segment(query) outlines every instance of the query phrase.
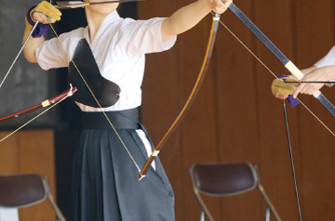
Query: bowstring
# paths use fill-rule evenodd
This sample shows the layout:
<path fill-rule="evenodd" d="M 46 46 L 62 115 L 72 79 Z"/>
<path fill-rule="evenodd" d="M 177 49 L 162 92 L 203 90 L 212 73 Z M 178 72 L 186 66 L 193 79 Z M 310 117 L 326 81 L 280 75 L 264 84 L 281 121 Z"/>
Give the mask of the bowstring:
<path fill-rule="evenodd" d="M 65 97 L 61 99 L 37 115 L 22 125 L 6 136 L 0 140 L 0 143 L 7 139 L 14 134 L 20 130 L 24 127 L 31 123 L 33 121 L 40 117 L 48 111 L 63 101 L 67 98 L 72 95 L 70 91 L 69 94 Z"/>
<path fill-rule="evenodd" d="M 72 92 L 70 91 L 68 95 L 55 103 L 37 115 L 16 129 L 0 140 L 0 143 L 4 141 L 26 126 L 32 122 L 57 105 L 64 100 L 70 96 L 72 96 Z M 23 49 L 27 43 L 29 39 L 32 35 L 33 31 L 34 31 L 38 24 L 38 22 L 36 22 L 29 34 L 20 50 L 10 68 L 6 74 L 5 78 L 2 81 L 0 85 L 0 89 L 2 85 L 7 78 L 9 74 L 17 60 Z M 72 84 L 71 87 L 72 89 Z"/>
<path fill-rule="evenodd" d="M 73 59 L 72 60 L 70 54 L 63 43 L 59 37 L 59 36 L 52 25 L 51 26 L 51 22 L 49 25 L 53 31 L 57 38 L 59 42 L 62 46 L 64 51 L 65 51 L 69 58 L 71 62 L 74 66 L 76 70 L 80 76 L 84 83 L 87 88 L 103 114 L 111 127 L 120 141 L 122 145 L 126 151 L 128 155 L 131 159 L 138 171 L 139 173 L 141 170 L 131 153 L 124 142 L 111 121 L 102 107 L 100 103 L 97 99 L 93 92 L 77 66 Z"/>
<path fill-rule="evenodd" d="M 56 36 L 58 40 L 61 44 L 64 50 L 70 59 L 72 63 L 82 79 L 92 96 L 96 102 L 110 125 L 126 151 L 128 155 L 131 159 L 140 174 L 141 170 L 131 153 L 127 147 L 119 134 L 113 124 L 108 117 L 106 113 L 103 109 L 100 103 L 92 91 L 90 87 L 81 73 L 79 69 L 75 63 L 71 58 L 69 53 L 66 49 L 63 43 L 60 39 L 59 36 L 50 22 L 49 25 L 53 31 Z M 18 128 L 0 140 L 0 143 L 7 139 L 8 138 L 27 125 L 48 111 L 68 97 L 69 96 L 67 96 L 54 104 L 33 118 L 27 122 L 22 125 Z M 38 23 L 37 21 L 31 32 L 27 38 L 25 43 L 22 48 L 22 51 L 26 43 L 29 39 L 31 35 Z M 0 88 L 3 83 L 7 77 L 7 73 L 5 78 L 1 83 Z M 52 0 L 50 0 L 50 5 L 52 2 Z"/>
<path fill-rule="evenodd" d="M 239 42 L 257 61 L 271 74 L 277 79 L 279 79 L 278 78 L 274 72 L 255 54 L 237 35 L 230 29 L 220 20 L 219 19 L 220 24 Z M 310 109 L 298 98 L 297 99 L 310 114 L 326 129 L 335 137 L 335 133 L 318 117 L 317 116 L 314 112 Z"/>
<path fill-rule="evenodd" d="M 25 40 L 19 51 L 14 59 L 14 60 L 8 70 L 0 84 L 0 89 L 8 77 L 9 75 L 9 74 L 17 61 L 22 52 L 24 48 L 31 36 L 33 32 L 36 28 L 38 24 L 38 22 L 36 22 L 29 34 Z"/>
<path fill-rule="evenodd" d="M 147 173 L 148 169 L 152 163 L 158 155 L 164 144 L 172 133 L 172 132 L 181 121 L 182 117 L 184 117 L 185 113 L 188 109 L 193 101 L 202 83 L 203 77 L 205 76 L 212 54 L 215 41 L 218 24 L 219 18 L 213 14 L 213 19 L 212 23 L 209 37 L 203 62 L 201 66 L 200 72 L 197 77 L 196 81 L 191 91 L 191 92 L 182 108 L 176 118 L 170 126 L 168 130 L 164 135 L 149 158 L 146 162 L 140 173 L 139 180 L 143 179 Z"/>

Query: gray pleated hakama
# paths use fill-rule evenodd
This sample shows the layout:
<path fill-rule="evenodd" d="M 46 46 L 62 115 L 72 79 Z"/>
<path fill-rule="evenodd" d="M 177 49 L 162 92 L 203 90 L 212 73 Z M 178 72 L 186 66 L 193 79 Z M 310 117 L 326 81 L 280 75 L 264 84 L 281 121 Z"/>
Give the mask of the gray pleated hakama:
<path fill-rule="evenodd" d="M 73 190 L 74 198 L 74 215 L 73 220 L 78 221 L 174 221 L 174 194 L 159 158 L 156 158 L 156 171 L 151 167 L 148 172 L 146 177 L 140 181 L 138 180 L 139 172 L 119 140 L 112 128 L 96 128 L 92 129 L 84 128 L 81 135 L 75 157 Z M 143 143 L 135 129 L 119 129 L 118 127 L 117 131 L 139 166 L 143 167 L 148 157 Z M 146 132 L 142 125 L 138 126 Z"/>

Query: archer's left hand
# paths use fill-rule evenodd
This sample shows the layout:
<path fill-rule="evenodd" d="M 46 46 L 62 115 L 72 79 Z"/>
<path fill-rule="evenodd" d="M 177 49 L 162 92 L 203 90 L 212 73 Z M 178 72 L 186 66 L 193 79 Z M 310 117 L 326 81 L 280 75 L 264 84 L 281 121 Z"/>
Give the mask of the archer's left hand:
<path fill-rule="evenodd" d="M 215 13 L 220 14 L 224 13 L 229 7 L 230 5 L 233 1 L 231 0 L 208 0 L 211 5 L 212 5 L 212 9 Z"/>

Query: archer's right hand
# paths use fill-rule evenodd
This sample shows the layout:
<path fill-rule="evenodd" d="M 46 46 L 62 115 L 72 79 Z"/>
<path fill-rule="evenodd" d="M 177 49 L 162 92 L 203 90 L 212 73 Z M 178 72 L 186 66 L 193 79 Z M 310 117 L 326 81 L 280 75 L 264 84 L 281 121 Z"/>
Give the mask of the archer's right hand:
<path fill-rule="evenodd" d="M 35 7 L 32 7 L 27 13 L 25 21 L 27 29 L 32 31 L 33 25 L 34 27 L 37 21 L 39 22 L 32 35 L 33 38 L 38 38 L 42 37 L 42 35 L 47 33 L 48 31 L 48 24 L 53 23 L 60 20 L 61 12 L 54 6 L 48 2 L 47 1 L 43 1 L 40 3 Z"/>
<path fill-rule="evenodd" d="M 36 22 L 37 21 L 41 22 L 44 24 L 54 23 L 55 22 L 60 20 L 61 18 L 62 13 L 53 5 L 46 1 L 42 1 L 34 8 L 32 8 L 29 14 L 32 21 Z"/>

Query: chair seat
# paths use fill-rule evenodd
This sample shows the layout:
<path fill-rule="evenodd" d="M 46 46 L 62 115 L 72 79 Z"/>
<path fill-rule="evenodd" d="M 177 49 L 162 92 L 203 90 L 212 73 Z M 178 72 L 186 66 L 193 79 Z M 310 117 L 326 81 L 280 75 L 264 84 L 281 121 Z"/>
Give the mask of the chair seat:
<path fill-rule="evenodd" d="M 0 207 L 23 207 L 33 205 L 45 200 L 46 196 L 46 193 L 42 178 L 37 174 L 25 174 L 21 175 L 0 176 Z"/>

